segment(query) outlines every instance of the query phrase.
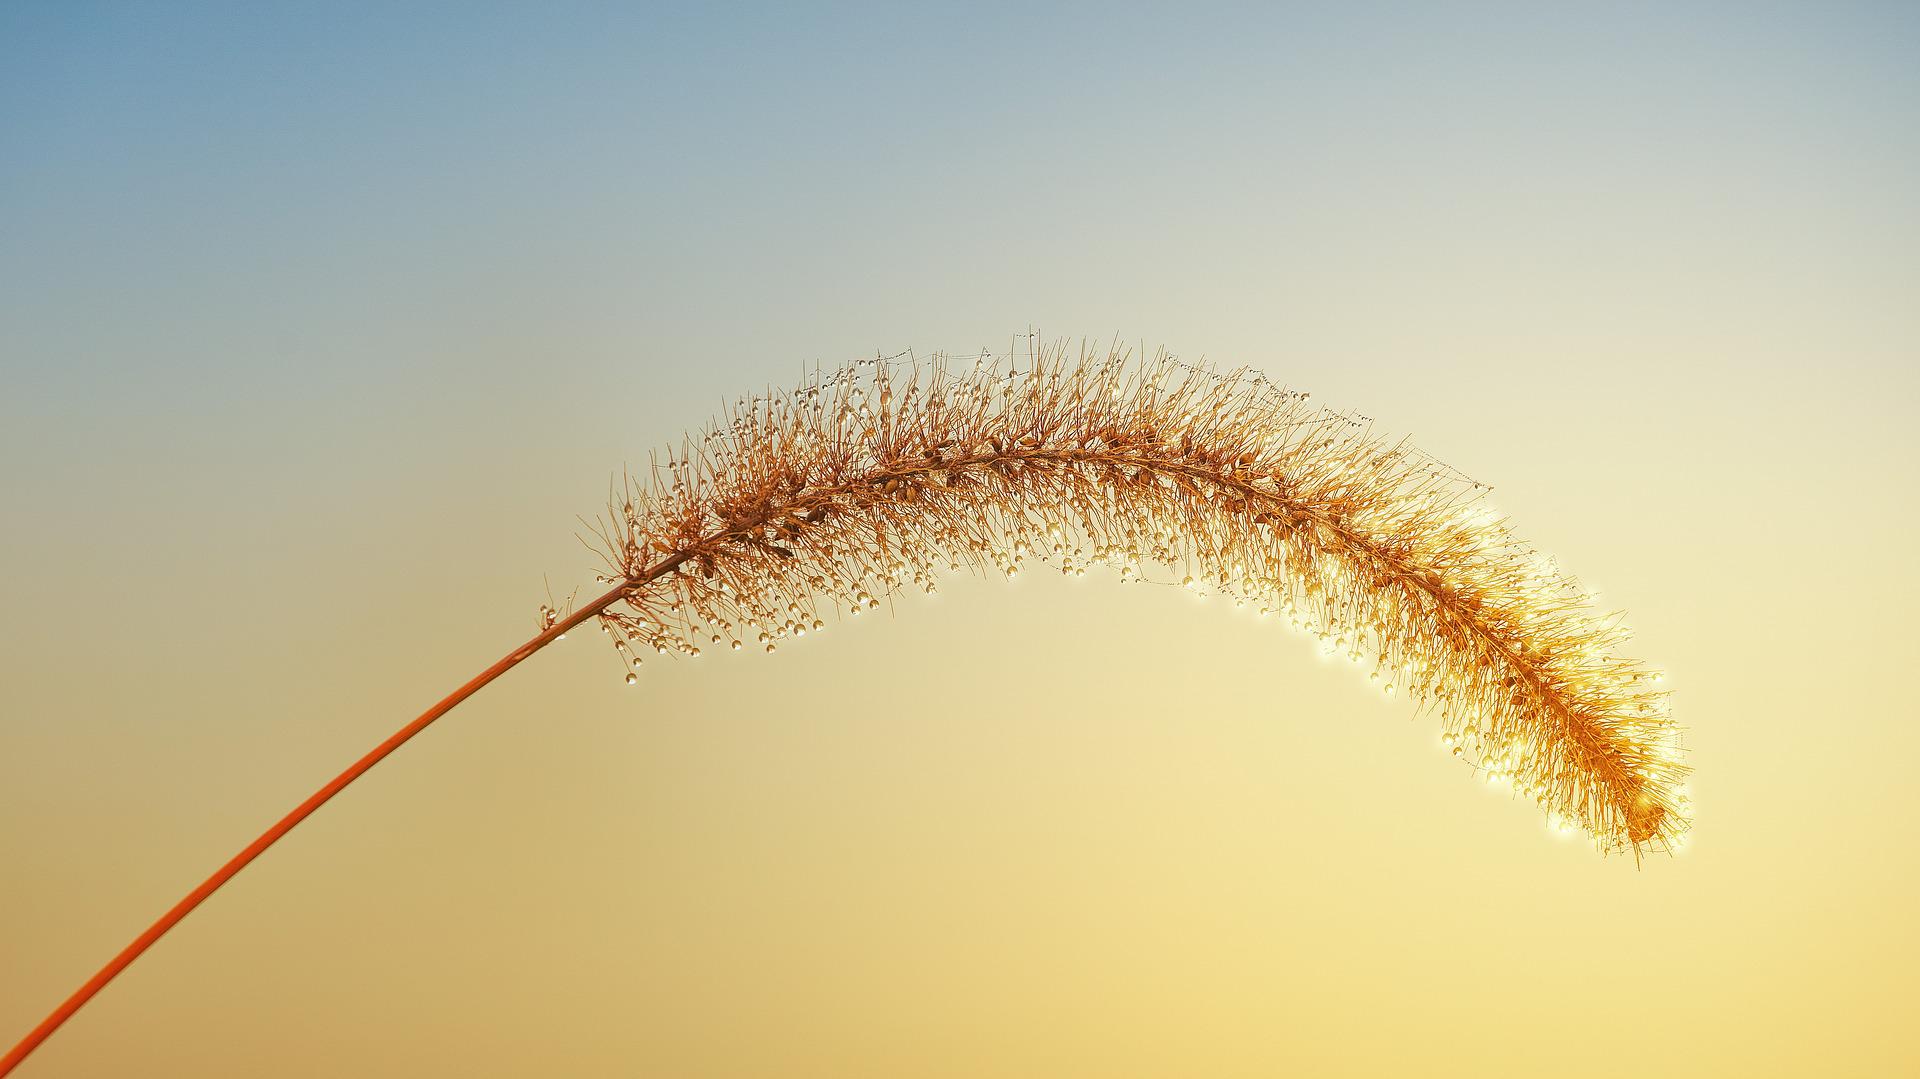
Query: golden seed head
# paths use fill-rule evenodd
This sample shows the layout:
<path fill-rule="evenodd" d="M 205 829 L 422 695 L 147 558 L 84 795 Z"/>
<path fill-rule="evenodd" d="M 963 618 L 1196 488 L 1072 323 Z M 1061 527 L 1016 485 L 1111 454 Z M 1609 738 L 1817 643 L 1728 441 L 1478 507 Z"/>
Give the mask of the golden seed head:
<path fill-rule="evenodd" d="M 695 656 L 700 635 L 738 651 L 742 624 L 765 646 L 823 628 L 827 609 L 856 615 L 909 586 L 931 593 L 941 570 L 992 571 L 1013 579 L 1028 561 L 1050 562 L 1076 578 L 1092 563 L 1116 566 L 1123 581 L 1164 580 L 1277 612 L 1322 641 L 1322 650 L 1366 665 L 1388 696 L 1398 690 L 1440 720 L 1443 746 L 1495 781 L 1536 799 L 1557 827 L 1584 829 L 1605 849 L 1674 850 L 1689 827 L 1685 755 L 1658 674 L 1618 652 L 1628 635 L 1615 619 L 1597 617 L 1586 594 L 1549 559 L 1516 538 L 1482 499 L 1484 487 L 1406 444 L 1377 438 L 1364 418 L 1319 407 L 1256 374 L 1191 365 L 1163 353 L 1150 360 L 1054 345 L 1014 363 L 1003 357 L 870 360 L 814 375 L 794 392 L 746 398 L 671 453 L 649 482 L 629 478 L 597 530 L 612 573 L 632 585 L 602 619 L 616 634 Z"/>

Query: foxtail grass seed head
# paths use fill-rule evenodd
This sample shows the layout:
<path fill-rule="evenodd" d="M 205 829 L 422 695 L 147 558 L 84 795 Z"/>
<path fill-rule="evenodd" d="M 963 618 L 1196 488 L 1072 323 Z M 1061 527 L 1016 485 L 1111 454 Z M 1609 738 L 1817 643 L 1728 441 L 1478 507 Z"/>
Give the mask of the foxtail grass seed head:
<path fill-rule="evenodd" d="M 1483 488 L 1409 445 L 1376 437 L 1365 418 L 1324 408 L 1255 374 L 1056 344 L 1022 359 L 877 359 L 814 375 L 792 392 L 743 399 L 658 465 L 649 481 L 627 480 L 596 529 L 614 582 L 631 586 L 598 616 L 624 659 L 631 648 L 693 657 L 697 639 L 738 651 L 748 639 L 772 654 L 778 642 L 823 629 L 828 611 L 857 615 L 906 592 L 933 594 L 939 574 L 962 568 L 1011 578 L 1038 561 L 1077 577 L 1093 564 L 1116 566 L 1123 581 L 1162 580 L 1274 613 L 1317 639 L 1325 656 L 1359 664 L 1379 690 L 1437 718 L 1442 747 L 1500 788 L 1537 801 L 1554 829 L 1585 832 L 1603 851 L 1676 851 L 1689 825 L 1685 754 L 1660 675 L 1619 651 L 1629 637 L 1618 614 L 1601 613 L 1553 561 L 1517 538 L 1483 500 Z"/>

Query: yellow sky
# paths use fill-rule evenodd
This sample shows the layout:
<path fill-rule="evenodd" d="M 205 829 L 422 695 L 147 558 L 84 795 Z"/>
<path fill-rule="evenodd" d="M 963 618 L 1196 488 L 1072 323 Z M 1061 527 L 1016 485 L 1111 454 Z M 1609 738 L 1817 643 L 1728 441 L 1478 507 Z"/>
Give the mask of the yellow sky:
<path fill-rule="evenodd" d="M 1445 757 L 1432 727 L 1281 627 L 1176 590 L 1125 586 L 1109 575 L 965 581 L 765 655 L 653 663 L 632 689 L 597 633 L 571 637 L 460 708 L 246 871 L 51 1040 L 20 1076 L 1888 1075 L 1915 1070 L 1920 725 L 1912 690 L 1920 213 L 1913 18 L 1890 8 L 1826 7 L 1756 13 L 1240 15 L 1165 21 L 1121 15 L 487 18 L 0 14 L 0 130 L 22 167 L 0 186 L 0 456 L 0 1040 L 24 1031 L 169 903 L 340 767 L 530 632 L 545 592 L 594 587 L 573 515 L 597 512 L 609 474 L 706 419 L 717 403 L 874 350 L 1002 347 L 1019 332 L 1130 338 L 1267 375 L 1364 414 L 1494 488 L 1493 504 L 1630 619 L 1638 653 L 1668 670 L 1695 764 L 1695 838 L 1677 860 L 1602 859 Z"/>

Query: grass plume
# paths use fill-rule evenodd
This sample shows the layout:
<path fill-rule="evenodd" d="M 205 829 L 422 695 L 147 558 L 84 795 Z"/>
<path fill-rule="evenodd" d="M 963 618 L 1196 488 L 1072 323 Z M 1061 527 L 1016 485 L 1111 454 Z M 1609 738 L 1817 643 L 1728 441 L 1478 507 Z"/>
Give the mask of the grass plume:
<path fill-rule="evenodd" d="M 1284 616 L 1370 671 L 1380 686 L 1436 713 L 1452 753 L 1536 800 L 1558 824 L 1586 831 L 1604 850 L 1671 850 L 1687 829 L 1683 756 L 1658 675 L 1619 653 L 1626 636 L 1618 617 L 1595 612 L 1577 586 L 1482 505 L 1480 487 L 1406 444 L 1378 440 L 1363 419 L 1325 409 L 1254 374 L 1051 345 L 1018 365 L 984 356 L 970 363 L 870 360 L 810 379 L 796 391 L 746 399 L 656 467 L 651 483 L 627 482 L 595 532 L 620 598 L 596 614 L 633 667 L 649 652 L 698 655 L 703 647 L 762 648 L 824 626 L 824 615 L 858 612 L 903 589 L 934 590 L 939 575 L 966 569 L 1013 575 L 1035 559 L 1076 575 L 1093 563 L 1116 563 L 1124 577 L 1161 568 Z"/>
<path fill-rule="evenodd" d="M 596 618 L 632 671 L 646 652 L 697 655 L 705 647 L 765 648 L 825 626 L 824 615 L 873 609 L 890 593 L 935 589 L 939 575 L 968 569 L 1013 576 L 1034 561 L 1077 575 L 1095 563 L 1116 563 L 1123 578 L 1165 571 L 1283 616 L 1438 718 L 1451 753 L 1536 800 L 1561 827 L 1583 829 L 1605 851 L 1673 851 L 1688 828 L 1684 754 L 1657 675 L 1620 652 L 1627 632 L 1481 503 L 1482 488 L 1403 442 L 1383 442 L 1360 417 L 1323 409 L 1255 374 L 1055 345 L 1013 360 L 871 361 L 814 376 L 795 391 L 746 399 L 655 469 L 650 482 L 626 481 L 594 533 L 607 559 L 606 592 L 568 611 L 543 606 L 539 633 L 443 698 L 305 800 L 186 895 L 0 1059 L 3 1078 L 129 964 L 234 875 L 361 775 L 469 696 L 573 628 Z"/>

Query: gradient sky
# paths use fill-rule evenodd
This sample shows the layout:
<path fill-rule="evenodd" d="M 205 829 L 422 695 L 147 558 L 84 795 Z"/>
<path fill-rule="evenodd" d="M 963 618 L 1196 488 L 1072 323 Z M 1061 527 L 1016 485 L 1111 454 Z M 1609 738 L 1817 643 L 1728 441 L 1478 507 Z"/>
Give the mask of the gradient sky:
<path fill-rule="evenodd" d="M 1434 729 L 1282 629 L 1179 593 L 1087 579 L 968 582 L 767 655 L 652 665 L 636 691 L 596 633 L 555 647 L 460 709 L 296 832 L 155 948 L 21 1069 L 23 1079 L 94 1076 L 1889 1075 L 1918 1070 L 1920 729 L 1912 684 L 1920 323 L 1920 13 L 1902 4 L 1342 5 L 1336 10 L 1018 5 L 989 9 L 11 3 L 0 8 L 0 1042 L 13 1040 L 194 883 L 340 767 L 530 632 L 545 595 L 593 585 L 574 516 L 598 510 L 608 478 L 740 394 L 793 382 L 805 365 L 902 350 L 1003 348 L 1019 333 L 1128 339 L 1262 372 L 1376 421 L 1495 488 L 1496 506 L 1631 619 L 1641 654 L 1667 667 L 1697 766 L 1694 846 L 1641 868 L 1550 835 L 1533 809 L 1488 791 L 1439 750 Z"/>

